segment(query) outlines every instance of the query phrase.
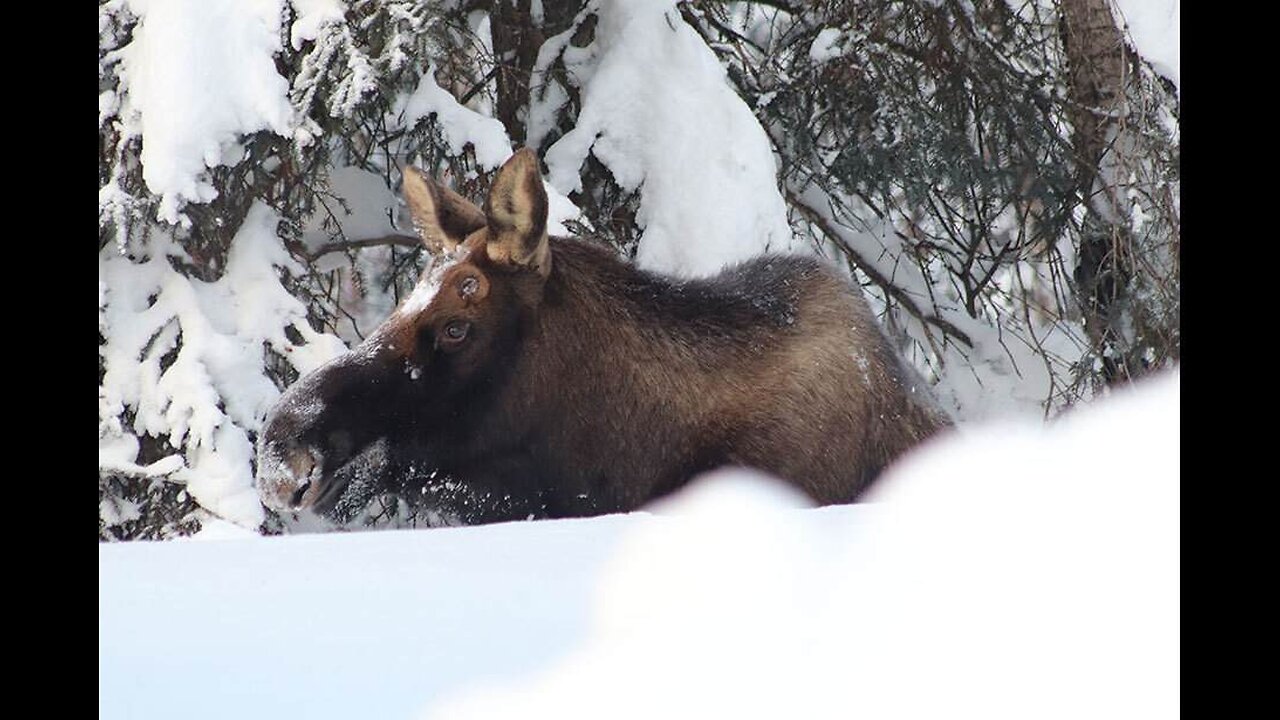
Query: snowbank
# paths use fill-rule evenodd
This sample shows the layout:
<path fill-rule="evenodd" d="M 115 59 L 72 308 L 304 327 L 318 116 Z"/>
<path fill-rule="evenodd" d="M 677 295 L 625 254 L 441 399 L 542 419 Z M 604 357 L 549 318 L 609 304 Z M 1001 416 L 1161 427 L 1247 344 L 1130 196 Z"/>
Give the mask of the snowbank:
<path fill-rule="evenodd" d="M 99 545 L 99 704 L 101 717 L 559 717 L 1176 717 L 1179 712 L 1179 376 L 1175 373 L 1087 408 L 1046 429 L 1033 424 L 981 428 L 937 442 L 897 466 L 869 504 L 815 509 L 755 472 L 721 472 L 649 512 L 599 518 L 422 531 Z"/>
<path fill-rule="evenodd" d="M 749 476 L 721 474 L 677 501 L 680 522 L 636 524 L 599 579 L 588 640 L 560 664 L 531 678 L 485 687 L 424 715 L 433 718 L 549 717 L 878 717 L 1090 718 L 1177 717 L 1179 710 L 1179 594 L 1178 375 L 1081 413 L 1048 430 L 1029 425 L 995 426 L 937 443 L 897 467 L 869 505 L 787 513 Z"/>

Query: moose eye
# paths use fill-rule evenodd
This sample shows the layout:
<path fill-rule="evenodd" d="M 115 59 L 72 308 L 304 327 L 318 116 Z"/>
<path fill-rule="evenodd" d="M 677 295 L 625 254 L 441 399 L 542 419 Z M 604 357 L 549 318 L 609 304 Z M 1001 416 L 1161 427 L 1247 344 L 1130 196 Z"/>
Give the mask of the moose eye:
<path fill-rule="evenodd" d="M 463 340 L 468 334 L 470 323 L 462 320 L 455 320 L 448 323 L 444 329 L 443 334 L 449 341 L 456 342 Z"/>
<path fill-rule="evenodd" d="M 473 295 L 478 290 L 479 284 L 478 280 L 474 277 L 466 277 L 459 283 L 459 292 L 461 296 L 466 297 Z"/>

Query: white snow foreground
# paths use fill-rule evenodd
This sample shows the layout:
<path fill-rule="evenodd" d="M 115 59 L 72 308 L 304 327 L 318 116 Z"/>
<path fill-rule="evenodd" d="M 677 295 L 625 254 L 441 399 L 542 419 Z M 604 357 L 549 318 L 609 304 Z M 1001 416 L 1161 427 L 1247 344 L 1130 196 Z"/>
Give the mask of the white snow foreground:
<path fill-rule="evenodd" d="M 933 444 L 896 467 L 867 504 L 811 509 L 788 490 L 751 472 L 723 470 L 648 513 L 468 528 L 186 542 L 99 545 L 99 705 L 102 718 L 343 717 L 399 718 L 598 717 L 870 717 L 1096 718 L 1177 717 L 1179 713 L 1179 375 L 1174 373 L 1096 404 L 1044 429 L 1033 425 L 988 426 Z"/>

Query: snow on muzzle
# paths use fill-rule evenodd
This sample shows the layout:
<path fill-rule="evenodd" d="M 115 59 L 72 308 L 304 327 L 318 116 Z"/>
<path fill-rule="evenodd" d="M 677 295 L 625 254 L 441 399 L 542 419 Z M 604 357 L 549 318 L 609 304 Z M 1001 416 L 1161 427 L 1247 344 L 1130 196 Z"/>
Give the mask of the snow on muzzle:
<path fill-rule="evenodd" d="M 261 444 L 258 453 L 258 467 L 257 482 L 260 498 L 267 507 L 278 512 L 298 510 L 312 507 L 323 490 L 322 474 L 324 465 L 324 457 L 320 451 L 304 445 L 271 442 Z"/>
<path fill-rule="evenodd" d="M 357 449 L 349 432 L 341 427 L 335 427 L 328 419 L 333 410 L 326 404 L 324 388 L 344 380 L 360 362 L 348 354 L 299 380 L 281 396 L 266 419 L 257 443 L 257 475 L 255 482 L 262 504 L 276 511 L 310 510 L 323 516 L 342 493 L 344 484 L 337 476 L 339 469 L 350 460 Z"/>
<path fill-rule="evenodd" d="M 358 348 L 356 352 L 347 353 L 306 376 L 287 389 L 269 413 L 258 440 L 256 485 L 262 504 L 275 511 L 309 510 L 322 515 L 330 512 L 354 477 L 352 463 L 363 467 L 384 462 L 386 453 L 375 432 L 363 432 L 355 438 L 354 428 L 368 428 L 372 422 L 358 414 L 357 408 L 379 406 L 378 398 L 366 396 L 358 389 L 367 384 L 367 373 L 377 371 L 366 349 Z"/>
<path fill-rule="evenodd" d="M 321 479 L 325 464 L 325 454 L 307 437 L 325 411 L 325 404 L 314 390 L 323 372 L 319 371 L 301 379 L 281 396 L 267 417 L 257 443 L 257 468 L 255 482 L 260 499 L 266 507 L 276 511 L 288 511 L 313 506 L 322 487 Z"/>
<path fill-rule="evenodd" d="M 258 490 L 264 505 L 278 512 L 310 511 L 315 514 L 328 516 L 341 504 L 367 499 L 368 491 L 376 486 L 387 465 L 387 442 L 381 438 L 353 453 L 328 456 L 316 448 L 304 445 L 267 443 L 259 451 Z M 349 502 L 347 495 L 353 495 Z"/>
<path fill-rule="evenodd" d="M 328 434 L 328 443 L 323 450 L 313 445 L 286 440 L 282 441 L 269 440 L 260 444 L 258 452 L 258 469 L 257 486 L 261 500 L 267 507 L 278 512 L 308 510 L 318 515 L 329 515 L 355 485 L 363 498 L 387 467 L 389 453 L 385 438 L 378 438 L 357 449 L 350 443 L 350 436 L 340 430 Z"/>

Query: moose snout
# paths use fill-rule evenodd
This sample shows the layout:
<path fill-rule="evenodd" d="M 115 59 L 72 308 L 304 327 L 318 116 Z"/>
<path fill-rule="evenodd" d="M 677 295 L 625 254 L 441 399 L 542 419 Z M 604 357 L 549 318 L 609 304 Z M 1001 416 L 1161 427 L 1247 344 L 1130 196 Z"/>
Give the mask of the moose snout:
<path fill-rule="evenodd" d="M 319 476 L 322 469 L 322 454 L 312 447 L 290 442 L 266 442 L 259 447 L 257 482 L 260 498 L 266 506 L 276 511 L 290 511 L 307 508 L 314 504 L 318 496 L 320 488 Z"/>

